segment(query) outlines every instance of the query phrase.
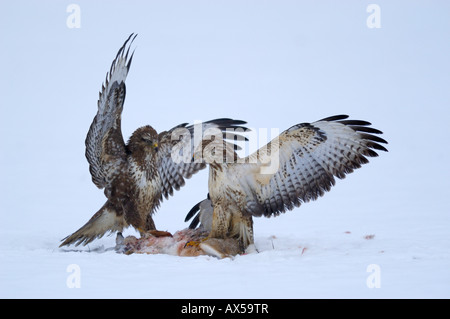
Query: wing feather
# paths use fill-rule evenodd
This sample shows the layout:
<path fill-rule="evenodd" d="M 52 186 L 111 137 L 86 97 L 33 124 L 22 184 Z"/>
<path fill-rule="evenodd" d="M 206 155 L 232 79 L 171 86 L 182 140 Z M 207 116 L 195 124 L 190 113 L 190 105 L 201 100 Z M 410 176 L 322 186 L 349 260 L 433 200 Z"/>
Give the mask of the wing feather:
<path fill-rule="evenodd" d="M 103 188 L 107 186 L 109 181 L 114 174 L 126 155 L 126 151 L 121 129 L 121 116 L 126 92 L 125 81 L 132 61 L 133 53 L 128 59 L 130 46 L 137 35 L 131 34 L 119 50 L 112 64 L 109 72 L 99 94 L 98 107 L 98 111 L 92 122 L 85 141 L 86 149 L 85 154 L 89 164 L 89 168 L 94 184 L 99 188 Z"/>
<path fill-rule="evenodd" d="M 223 138 L 232 139 L 230 132 L 238 128 L 246 129 L 240 125 L 247 123 L 240 120 L 235 120 L 227 118 L 221 118 L 201 123 L 198 127 L 201 132 L 196 132 L 197 126 L 184 123 L 176 126 L 168 131 L 163 132 L 159 134 L 159 148 L 157 160 L 158 170 L 161 180 L 162 193 L 167 200 L 169 195 L 173 195 L 173 190 L 179 190 L 185 183 L 185 179 L 189 179 L 194 174 L 206 167 L 206 163 L 201 157 L 197 158 L 194 156 L 213 140 L 207 139 L 203 139 L 209 130 L 213 130 Z M 226 142 L 226 146 L 237 149 L 237 146 L 233 143 Z"/>
<path fill-rule="evenodd" d="M 278 154 L 279 166 L 277 170 L 264 178 L 259 171 L 255 171 L 255 164 L 237 164 L 233 165 L 238 172 L 251 172 L 244 182 L 240 178 L 241 188 L 247 190 L 247 201 L 246 212 L 255 216 L 266 216 L 277 215 L 310 200 L 315 200 L 331 189 L 335 184 L 335 177 L 342 179 L 347 175 L 368 162 L 367 157 L 374 157 L 378 155 L 375 150 L 388 151 L 382 144 L 388 144 L 385 140 L 373 134 L 381 134 L 382 132 L 369 126 L 370 122 L 355 120 L 347 120 L 348 116 L 344 115 L 338 115 L 312 123 L 304 123 L 295 125 L 282 133 L 278 140 L 279 149 Z M 263 164 L 259 162 L 256 166 L 261 168 Z M 251 154 L 246 162 L 251 161 Z M 268 179 L 267 183 L 260 182 Z M 266 148 L 270 148 L 271 141 Z"/>

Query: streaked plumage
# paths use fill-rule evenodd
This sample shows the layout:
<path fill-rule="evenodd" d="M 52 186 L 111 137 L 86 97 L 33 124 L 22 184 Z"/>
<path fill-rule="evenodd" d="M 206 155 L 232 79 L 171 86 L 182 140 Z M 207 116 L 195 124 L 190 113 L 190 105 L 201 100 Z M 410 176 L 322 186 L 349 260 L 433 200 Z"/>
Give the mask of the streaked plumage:
<path fill-rule="evenodd" d="M 200 214 L 195 217 L 190 227 L 195 228 L 202 219 L 206 219 L 208 215 L 213 215 L 209 238 L 235 238 L 239 240 L 243 249 L 253 243 L 253 227 L 252 217 L 266 216 L 265 217 L 275 216 L 311 200 L 316 200 L 335 185 L 335 177 L 342 178 L 368 162 L 367 157 L 379 156 L 374 150 L 387 151 L 383 144 L 388 142 L 375 135 L 383 132 L 371 127 L 369 122 L 356 120 L 347 120 L 348 116 L 340 115 L 323 119 L 313 123 L 297 124 L 286 130 L 264 147 L 247 157 L 232 163 L 217 163 L 210 165 L 209 180 L 209 199 L 197 204 L 189 213 L 186 220 L 190 219 L 198 210 Z"/>
<path fill-rule="evenodd" d="M 103 207 L 80 229 L 63 240 L 61 246 L 72 244 L 86 244 L 108 232 L 119 232 L 130 225 L 139 230 L 141 234 L 150 233 L 157 235 L 162 234 L 156 230 L 152 215 L 159 207 L 163 196 L 167 198 L 185 184 L 185 180 L 207 166 L 205 162 L 191 160 L 192 154 L 203 145 L 207 145 L 209 141 L 194 141 L 194 130 L 198 127 L 184 123 L 164 132 L 158 133 L 149 125 L 137 129 L 131 136 L 126 145 L 121 132 L 121 117 L 125 96 L 125 82 L 133 56 L 129 49 L 136 36 L 132 34 L 125 42 L 116 55 L 99 96 L 97 113 L 89 129 L 86 139 L 86 156 L 93 182 L 99 188 L 104 190 L 107 200 Z M 203 132 L 210 129 L 215 129 L 222 134 L 228 128 L 237 128 L 246 122 L 223 118 L 202 123 L 199 129 Z M 233 145 L 227 143 L 227 147 Z"/>

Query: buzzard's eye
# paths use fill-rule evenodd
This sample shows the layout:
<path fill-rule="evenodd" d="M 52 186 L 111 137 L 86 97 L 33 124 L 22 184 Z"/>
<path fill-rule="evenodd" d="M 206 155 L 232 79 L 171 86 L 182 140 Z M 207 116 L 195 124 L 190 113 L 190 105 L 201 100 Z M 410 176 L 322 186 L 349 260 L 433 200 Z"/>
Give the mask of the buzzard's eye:
<path fill-rule="evenodd" d="M 146 143 L 151 145 L 152 143 L 153 145 L 153 141 L 143 137 L 142 138 L 141 137 L 142 141 L 146 142 Z"/>

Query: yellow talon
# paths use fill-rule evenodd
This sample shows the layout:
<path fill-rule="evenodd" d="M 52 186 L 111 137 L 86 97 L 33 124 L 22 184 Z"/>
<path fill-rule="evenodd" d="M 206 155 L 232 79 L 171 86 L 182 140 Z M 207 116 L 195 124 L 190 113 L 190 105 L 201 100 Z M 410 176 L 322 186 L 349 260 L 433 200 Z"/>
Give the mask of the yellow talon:
<path fill-rule="evenodd" d="M 200 243 L 197 241 L 188 241 L 190 242 L 186 242 L 186 245 L 185 243 L 184 248 L 189 247 L 194 247 L 199 245 Z"/>
<path fill-rule="evenodd" d="M 200 244 L 208 239 L 208 237 L 204 237 L 206 238 L 203 238 L 199 240 L 193 240 L 189 241 L 185 244 L 184 248 L 189 247 L 198 247 Z"/>

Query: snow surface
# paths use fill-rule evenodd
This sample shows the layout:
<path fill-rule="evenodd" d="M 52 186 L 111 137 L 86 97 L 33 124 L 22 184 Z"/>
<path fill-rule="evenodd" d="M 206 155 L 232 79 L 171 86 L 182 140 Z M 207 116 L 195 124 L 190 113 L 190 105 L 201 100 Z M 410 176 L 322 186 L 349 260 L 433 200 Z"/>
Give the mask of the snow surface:
<path fill-rule="evenodd" d="M 66 24 L 68 1 L 7 1 L 0 4 L 1 77 L 0 158 L 0 298 L 425 298 L 450 298 L 450 203 L 448 157 L 450 82 L 449 2 L 375 1 L 381 8 L 381 29 L 369 29 L 366 25 L 368 1 L 307 1 L 195 1 L 77 1 L 81 9 L 81 29 L 69 29 Z M 332 191 L 317 201 L 272 219 L 255 219 L 255 244 L 259 252 L 221 260 L 205 256 L 188 258 L 165 255 L 124 255 L 114 252 L 115 236 L 105 237 L 85 247 L 58 248 L 60 240 L 83 225 L 104 202 L 104 194 L 92 184 L 84 154 L 84 139 L 95 112 L 100 86 L 119 47 L 131 32 L 137 32 L 135 57 L 127 82 L 127 95 L 123 117 L 123 135 L 127 139 L 137 127 L 151 123 L 159 132 L 181 123 L 227 116 L 247 120 L 250 127 L 285 129 L 299 122 L 308 122 L 336 114 L 349 114 L 352 118 L 368 120 L 385 133 L 389 151 L 337 184 Z M 159 229 L 173 232 L 185 228 L 184 217 L 191 207 L 206 195 L 206 170 L 187 181 L 187 185 L 162 205 L 154 219 Z M 69 288 L 74 269 L 79 269 L 80 288 Z M 136 234 L 130 228 L 125 234 Z"/>

